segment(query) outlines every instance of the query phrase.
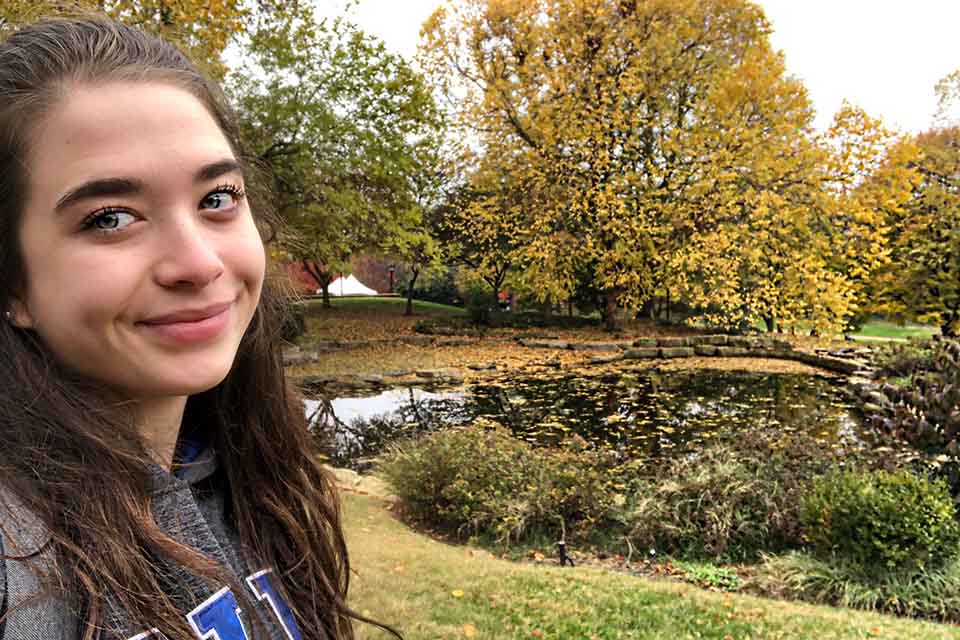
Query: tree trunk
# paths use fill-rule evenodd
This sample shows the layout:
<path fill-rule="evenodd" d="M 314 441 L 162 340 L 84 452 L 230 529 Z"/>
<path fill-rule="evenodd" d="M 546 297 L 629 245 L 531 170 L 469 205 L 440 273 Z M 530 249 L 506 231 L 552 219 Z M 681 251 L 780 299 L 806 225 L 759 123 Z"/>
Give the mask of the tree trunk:
<path fill-rule="evenodd" d="M 302 259 L 302 265 L 304 269 L 316 282 L 321 289 L 323 302 L 322 303 L 323 308 L 331 308 L 329 293 L 329 285 L 332 280 L 331 275 L 326 268 L 319 268 L 312 260 Z"/>
<path fill-rule="evenodd" d="M 322 284 L 322 308 L 331 308 L 330 298 L 329 293 L 329 288 L 330 282 L 326 279 Z"/>
<path fill-rule="evenodd" d="M 603 301 L 602 313 L 605 330 L 611 332 L 618 330 L 616 318 L 616 312 L 618 304 L 618 292 L 612 291 L 604 294 Z"/>
<path fill-rule="evenodd" d="M 945 318 L 941 324 L 940 328 L 941 334 L 943 338 L 957 338 L 956 323 L 958 316 L 958 310 L 953 310 L 948 317 Z"/>
<path fill-rule="evenodd" d="M 409 280 L 406 293 L 407 297 L 406 308 L 404 314 L 406 316 L 413 316 L 413 295 L 415 283 L 419 274 L 419 269 L 411 269 L 412 276 Z"/>
<path fill-rule="evenodd" d="M 766 326 L 767 332 L 776 332 L 776 326 L 775 319 L 771 316 L 765 316 L 764 321 Z"/>
<path fill-rule="evenodd" d="M 567 313 L 568 317 L 573 317 L 573 301 L 568 299 L 567 304 Z"/>

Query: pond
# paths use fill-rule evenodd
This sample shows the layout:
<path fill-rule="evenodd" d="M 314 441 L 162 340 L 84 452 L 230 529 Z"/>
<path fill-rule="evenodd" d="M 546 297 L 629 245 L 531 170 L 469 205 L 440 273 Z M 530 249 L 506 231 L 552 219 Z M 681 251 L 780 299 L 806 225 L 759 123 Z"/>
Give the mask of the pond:
<path fill-rule="evenodd" d="M 870 440 L 852 402 L 847 400 L 840 377 L 799 374 L 770 374 L 712 370 L 665 371 L 653 370 L 586 376 L 563 375 L 514 377 L 508 380 L 479 383 L 457 391 L 429 391 L 419 388 L 397 388 L 367 397 L 320 398 L 306 401 L 311 427 L 324 444 L 333 465 L 362 469 L 391 441 L 488 417 L 508 427 L 518 437 L 538 445 L 554 445 L 574 433 L 627 459 L 679 454 L 718 438 L 759 427 L 805 432 L 827 443 L 861 443 Z"/>

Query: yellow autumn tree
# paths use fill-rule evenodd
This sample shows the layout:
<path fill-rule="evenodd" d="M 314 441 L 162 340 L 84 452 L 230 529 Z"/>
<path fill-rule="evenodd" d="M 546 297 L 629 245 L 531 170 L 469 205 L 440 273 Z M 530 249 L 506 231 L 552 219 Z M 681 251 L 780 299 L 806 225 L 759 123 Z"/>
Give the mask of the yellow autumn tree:
<path fill-rule="evenodd" d="M 245 27 L 245 20 L 249 12 L 242 0 L 5 0 L 0 5 L 0 36 L 12 27 L 44 17 L 80 15 L 91 12 L 100 12 L 178 43 L 189 51 L 193 59 L 202 64 L 214 75 L 222 76 L 226 69 L 221 56 L 228 45 Z M 272 1 L 260 4 L 266 9 L 278 3 Z"/>
<path fill-rule="evenodd" d="M 811 226 L 803 206 L 810 197 L 810 181 L 799 175 L 817 169 L 805 135 L 812 115 L 803 85 L 786 76 L 782 58 L 769 45 L 770 28 L 759 6 L 745 0 L 462 0 L 439 9 L 423 28 L 422 63 L 433 79 L 453 99 L 460 125 L 474 133 L 480 145 L 510 159 L 510 183 L 537 198 L 522 233 L 523 268 L 543 283 L 542 291 L 571 293 L 586 284 L 601 293 L 609 326 L 619 305 L 637 310 L 659 290 L 677 291 L 732 323 L 755 316 L 799 314 L 786 303 L 769 301 L 815 285 L 845 299 L 842 285 L 828 270 L 822 255 L 798 261 L 796 253 L 814 246 L 803 236 Z M 741 256 L 737 268 L 750 270 L 748 286 L 722 287 L 707 277 L 707 268 L 727 276 L 729 252 L 717 252 L 716 246 L 747 246 L 759 254 Z M 779 284 L 778 264 L 800 268 L 793 284 Z M 763 227 L 788 229 L 758 236 Z M 845 309 L 832 309 L 832 316 L 850 315 Z"/>

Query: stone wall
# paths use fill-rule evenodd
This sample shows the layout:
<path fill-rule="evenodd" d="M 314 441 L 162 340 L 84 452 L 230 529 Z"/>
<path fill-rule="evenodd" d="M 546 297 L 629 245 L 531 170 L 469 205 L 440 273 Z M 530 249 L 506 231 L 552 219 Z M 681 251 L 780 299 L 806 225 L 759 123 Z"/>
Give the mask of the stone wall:
<path fill-rule="evenodd" d="M 868 373 L 870 368 L 862 353 L 852 350 L 829 352 L 810 352 L 797 350 L 787 341 L 761 336 L 702 335 L 698 336 L 640 338 L 632 341 L 588 342 L 571 343 L 560 340 L 544 340 L 530 339 L 518 341 L 523 347 L 534 348 L 601 352 L 612 354 L 595 358 L 590 362 L 602 364 L 623 360 L 668 359 L 690 357 L 746 357 L 788 359 L 842 374 Z"/>

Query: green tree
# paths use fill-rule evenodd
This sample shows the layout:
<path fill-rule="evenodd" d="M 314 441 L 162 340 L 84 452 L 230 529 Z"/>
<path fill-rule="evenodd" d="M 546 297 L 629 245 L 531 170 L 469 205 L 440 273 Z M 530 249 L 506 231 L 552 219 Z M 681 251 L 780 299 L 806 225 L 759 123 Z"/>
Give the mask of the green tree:
<path fill-rule="evenodd" d="M 344 19 L 317 20 L 309 3 L 290 3 L 258 11 L 251 19 L 242 66 L 229 75 L 230 89 L 241 114 L 245 138 L 274 182 L 278 196 L 277 208 L 294 233 L 281 239 L 284 249 L 315 277 L 324 294 L 324 304 L 329 305 L 327 286 L 355 251 L 366 248 L 383 250 L 399 245 L 410 246 L 409 240 L 397 240 L 422 228 L 422 211 L 417 200 L 417 179 L 431 170 L 441 121 L 434 102 L 419 75 L 400 57 L 387 52 L 382 43 L 368 36 Z"/>
<path fill-rule="evenodd" d="M 906 316 L 922 322 L 938 324 L 944 336 L 957 336 L 960 332 L 960 126 L 933 130 L 918 136 L 915 141 L 922 154 L 914 166 L 920 177 L 914 194 L 901 221 L 901 231 L 895 245 L 889 280 L 892 296 Z"/>

